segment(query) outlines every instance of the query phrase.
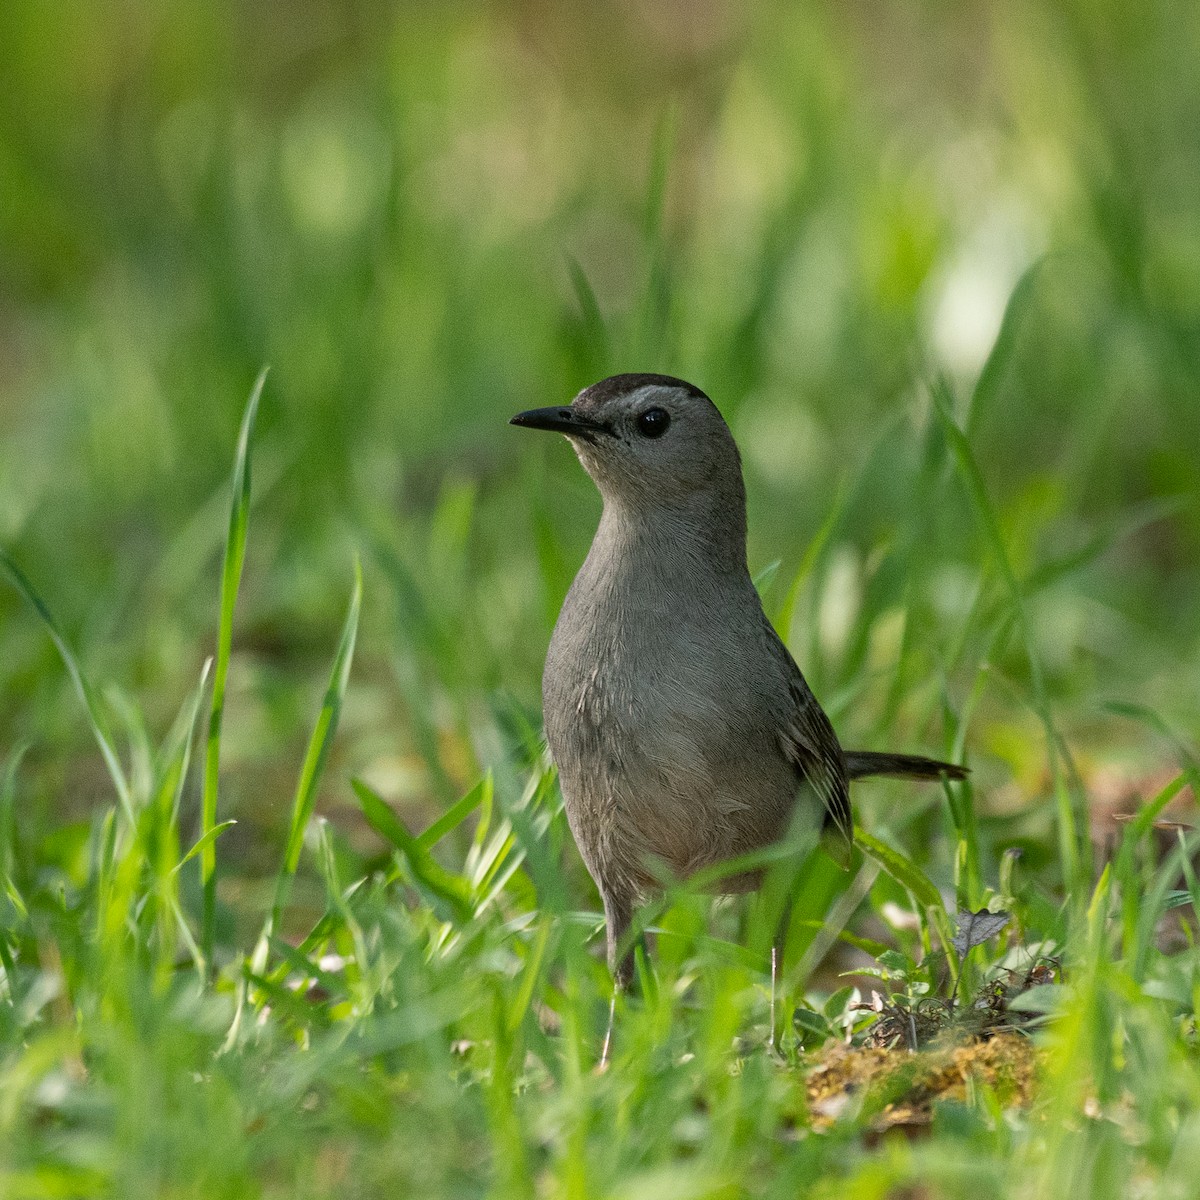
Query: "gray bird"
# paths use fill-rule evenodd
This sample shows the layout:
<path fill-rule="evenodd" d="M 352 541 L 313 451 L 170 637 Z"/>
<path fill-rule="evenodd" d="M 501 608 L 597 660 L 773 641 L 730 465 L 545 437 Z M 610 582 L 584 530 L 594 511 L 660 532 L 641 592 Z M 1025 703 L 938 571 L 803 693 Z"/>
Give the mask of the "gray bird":
<path fill-rule="evenodd" d="M 565 434 L 603 497 L 603 512 L 589 552 L 567 595 L 551 639 L 543 677 L 544 718 L 549 748 L 558 771 L 570 828 L 602 898 L 606 918 L 608 959 L 618 988 L 629 982 L 634 962 L 627 935 L 637 901 L 660 886 L 664 871 L 679 879 L 787 838 L 813 845 L 823 832 L 848 851 L 854 837 L 848 781 L 873 774 L 923 779 L 964 778 L 963 767 L 914 756 L 843 750 L 831 724 L 764 612 L 747 568 L 745 493 L 738 450 L 724 419 L 704 392 L 683 380 L 657 374 L 622 374 L 580 391 L 570 406 L 531 410 L 512 417 L 511 424 Z M 757 886 L 758 875 L 742 872 L 718 886 L 736 892 Z"/>

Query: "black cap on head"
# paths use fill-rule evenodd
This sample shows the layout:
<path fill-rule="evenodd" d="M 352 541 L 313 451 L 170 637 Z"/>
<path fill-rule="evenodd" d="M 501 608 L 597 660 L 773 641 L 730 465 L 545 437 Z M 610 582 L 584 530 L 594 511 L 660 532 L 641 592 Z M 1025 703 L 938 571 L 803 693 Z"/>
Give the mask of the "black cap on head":
<path fill-rule="evenodd" d="M 652 373 L 625 373 L 609 377 L 594 384 L 580 392 L 576 399 L 597 404 L 602 404 L 624 394 L 628 394 L 647 386 L 659 386 L 675 388 L 701 399 L 709 400 L 708 396 L 700 389 L 687 381 L 667 375 Z"/>

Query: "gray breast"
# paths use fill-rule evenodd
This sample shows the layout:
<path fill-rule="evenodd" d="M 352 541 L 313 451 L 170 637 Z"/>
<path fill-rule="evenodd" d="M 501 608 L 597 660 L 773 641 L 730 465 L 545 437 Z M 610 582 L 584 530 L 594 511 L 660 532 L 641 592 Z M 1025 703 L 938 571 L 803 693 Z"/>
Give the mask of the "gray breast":
<path fill-rule="evenodd" d="M 569 822 L 592 875 L 646 889 L 657 880 L 648 859 L 658 859 L 677 877 L 772 841 L 781 834 L 796 793 L 797 779 L 779 747 L 778 720 L 770 698 L 779 696 L 778 663 L 754 625 L 744 620 L 746 597 L 713 586 L 664 612 L 628 593 L 576 581 L 558 621 L 547 658 L 543 687 L 547 737 L 559 771 Z"/>

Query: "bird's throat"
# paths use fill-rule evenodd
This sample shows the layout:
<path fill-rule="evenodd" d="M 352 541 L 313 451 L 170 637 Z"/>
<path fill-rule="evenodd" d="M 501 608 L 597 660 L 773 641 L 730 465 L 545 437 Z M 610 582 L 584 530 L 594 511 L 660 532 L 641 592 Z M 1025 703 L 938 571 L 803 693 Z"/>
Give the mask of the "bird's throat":
<path fill-rule="evenodd" d="M 607 499 L 588 559 L 588 566 L 605 574 L 620 573 L 628 585 L 636 586 L 638 579 L 676 590 L 693 582 L 747 575 L 744 507 L 720 506 L 697 493 L 688 506 L 656 507 L 640 505 L 632 512 L 620 502 Z"/>

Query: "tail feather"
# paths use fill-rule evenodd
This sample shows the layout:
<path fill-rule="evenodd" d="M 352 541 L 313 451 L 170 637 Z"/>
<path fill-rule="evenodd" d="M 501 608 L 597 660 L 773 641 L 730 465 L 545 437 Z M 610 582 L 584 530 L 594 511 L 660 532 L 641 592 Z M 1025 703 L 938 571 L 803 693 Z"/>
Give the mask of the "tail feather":
<path fill-rule="evenodd" d="M 965 767 L 920 756 L 866 751 L 846 751 L 844 757 L 848 776 L 851 780 L 872 776 L 887 776 L 920 780 L 937 780 L 944 777 L 955 780 L 965 779 L 970 771 Z"/>

